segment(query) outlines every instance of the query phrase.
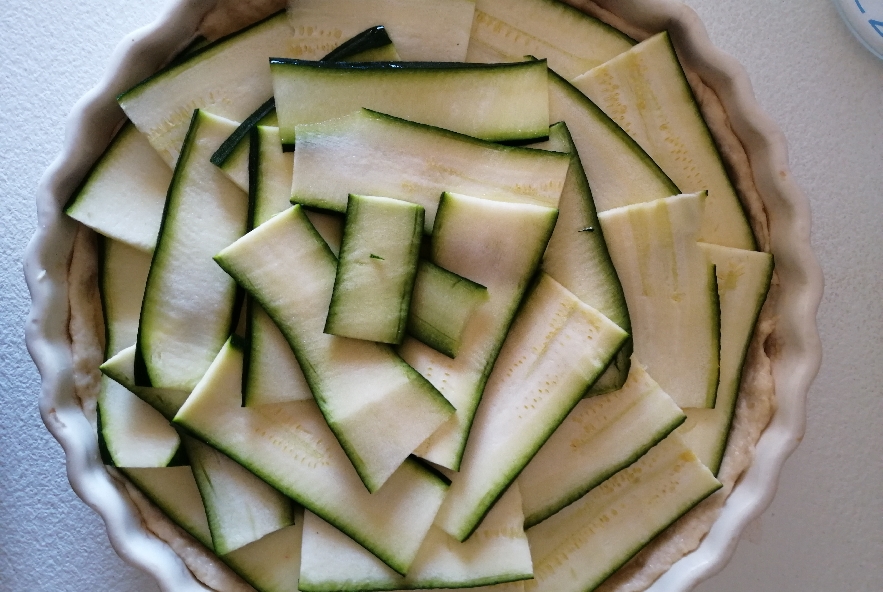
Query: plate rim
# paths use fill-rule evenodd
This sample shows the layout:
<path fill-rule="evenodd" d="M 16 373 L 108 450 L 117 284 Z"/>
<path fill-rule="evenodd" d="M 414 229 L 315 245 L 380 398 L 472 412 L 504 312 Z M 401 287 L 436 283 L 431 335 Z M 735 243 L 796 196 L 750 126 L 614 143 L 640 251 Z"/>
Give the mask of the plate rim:
<path fill-rule="evenodd" d="M 102 79 L 76 103 L 66 121 L 64 147 L 42 176 L 36 194 L 38 225 L 25 251 L 24 273 L 32 301 L 25 332 L 27 347 L 41 375 L 40 414 L 47 428 L 63 447 L 68 477 L 74 492 L 104 519 L 112 548 L 127 562 L 152 575 L 163 590 L 204 590 L 177 554 L 145 528 L 134 505 L 101 462 L 94 431 L 75 398 L 68 320 L 70 310 L 67 271 L 78 225 L 61 212 L 70 193 L 104 149 L 123 117 L 115 96 L 160 67 L 192 40 L 202 17 L 217 4 L 217 0 L 179 0 L 168 5 L 154 22 L 125 36 L 114 51 Z M 721 570 L 732 556 L 742 531 L 771 504 L 784 463 L 800 442 L 805 429 L 807 392 L 821 364 L 821 344 L 815 319 L 824 289 L 821 269 L 810 242 L 811 217 L 809 201 L 790 174 L 786 137 L 756 101 L 746 69 L 733 58 L 714 46 L 696 12 L 677 0 L 594 0 L 599 6 L 651 30 L 669 28 L 678 53 L 714 89 L 751 161 L 753 177 L 769 215 L 771 247 L 782 287 L 777 305 L 782 340 L 773 367 L 777 409 L 758 442 L 754 461 L 733 490 L 715 524 L 697 549 L 681 559 L 648 589 L 652 592 L 688 590 Z"/>

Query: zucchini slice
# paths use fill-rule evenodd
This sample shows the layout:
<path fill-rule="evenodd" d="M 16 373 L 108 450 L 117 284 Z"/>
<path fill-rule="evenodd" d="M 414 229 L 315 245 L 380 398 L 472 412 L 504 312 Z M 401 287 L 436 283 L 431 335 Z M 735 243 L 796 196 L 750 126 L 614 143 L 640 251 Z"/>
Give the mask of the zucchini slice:
<path fill-rule="evenodd" d="M 404 590 L 431 588 L 461 588 L 469 586 L 483 586 L 533 578 L 531 557 L 523 527 L 523 515 L 518 487 L 513 485 L 494 507 L 474 537 L 462 543 L 454 539 L 435 526 L 430 530 L 406 576 L 400 576 L 339 531 L 311 513 L 307 513 L 305 519 L 300 588 L 303 592 L 340 591 Z"/>
<path fill-rule="evenodd" d="M 557 207 L 570 161 L 569 155 L 525 148 L 504 146 L 362 109 L 359 113 L 335 120 L 299 127 L 294 167 L 297 171 L 292 184 L 292 202 L 339 212 L 345 211 L 347 194 L 379 195 L 420 204 L 425 208 L 426 233 L 431 232 L 441 193 L 446 191 L 492 200 Z"/>
<path fill-rule="evenodd" d="M 488 298 L 487 288 L 423 259 L 418 266 L 407 325 L 407 330 L 409 335 L 452 358 L 457 356 L 467 324 L 476 308 Z"/>
<path fill-rule="evenodd" d="M 254 298 L 248 297 L 246 304 L 246 355 L 243 379 L 243 404 L 247 406 L 309 399 L 313 397 L 299 364 L 288 343 L 272 319 Z M 289 199 L 292 175 L 293 153 L 283 153 L 279 139 L 278 128 L 258 126 L 252 137 L 253 157 L 251 197 L 253 208 L 253 225 L 258 226 L 291 206 Z M 335 253 L 339 248 L 342 224 L 336 217 L 316 212 L 306 212 L 307 216 Z"/>
<path fill-rule="evenodd" d="M 415 279 L 424 223 L 424 209 L 419 205 L 383 197 L 350 195 L 335 279 L 324 332 L 332 335 L 398 345 L 403 339 Z"/>
<path fill-rule="evenodd" d="M 348 39 L 369 27 L 382 23 L 386 28 L 398 52 L 404 60 L 462 62 L 465 58 L 475 7 L 474 0 L 298 0 L 289 5 L 289 17 L 294 30 L 292 44 L 297 50 L 296 58 L 317 59 L 336 48 L 342 40 Z"/>
<path fill-rule="evenodd" d="M 193 438 L 184 436 L 183 441 L 203 503 L 208 521 L 214 549 L 217 554 L 224 555 L 292 524 L 293 518 L 291 501 L 246 469 L 217 450 Z"/>
<path fill-rule="evenodd" d="M 573 80 L 573 84 L 585 94 L 628 133 L 685 193 L 707 190 L 709 195 L 699 239 L 705 242 L 754 251 L 756 243 L 741 204 L 712 137 L 698 107 L 667 32 L 663 31 L 617 57 Z"/>
<path fill-rule="evenodd" d="M 490 62 L 521 61 L 526 54 L 549 60 L 549 67 L 571 79 L 631 48 L 636 42 L 614 28 L 558 0 L 477 0 L 466 60 L 470 62 Z"/>
<path fill-rule="evenodd" d="M 180 445 L 180 438 L 167 419 L 124 386 L 103 375 L 99 385 L 98 412 L 101 418 L 100 431 L 111 461 L 118 467 L 164 467 L 172 461 Z M 99 289 L 104 313 L 105 333 L 105 357 L 112 356 L 134 341 L 137 333 L 138 318 L 150 261 L 149 254 L 112 239 L 102 239 L 100 254 Z"/>
<path fill-rule="evenodd" d="M 562 77 L 550 70 L 549 79 L 551 121 L 565 121 L 587 176 L 596 210 L 600 212 L 619 207 L 663 198 L 682 193 L 679 189 L 637 143 L 595 104 Z"/>
<path fill-rule="evenodd" d="M 417 449 L 418 456 L 449 469 L 458 470 L 474 415 L 489 375 L 520 303 L 537 269 L 557 218 L 557 210 L 534 205 L 509 203 L 447 193 L 441 197 L 438 219 L 433 230 L 431 256 L 433 263 L 487 287 L 488 299 L 477 307 L 466 327 L 457 359 L 453 359 L 414 339 L 406 339 L 399 350 L 402 357 L 436 387 L 456 408 L 456 414 Z"/>
<path fill-rule="evenodd" d="M 713 407 L 719 380 L 720 338 L 720 313 L 714 269 L 696 242 L 702 220 L 705 192 L 677 196 L 611 210 L 598 214 L 611 255 L 623 287 L 632 323 L 635 356 L 645 365 L 648 372 L 680 407 Z"/>
<path fill-rule="evenodd" d="M 406 460 L 386 482 L 384 487 L 372 494 L 367 491 L 314 401 L 305 401 L 248 408 L 241 407 L 240 379 L 242 370 L 242 351 L 232 340 L 225 345 L 210 369 L 176 416 L 175 421 L 196 437 L 219 450 L 283 493 L 345 533 L 399 573 L 406 573 L 434 519 L 449 484 L 436 473 L 413 460 Z"/>
<path fill-rule="evenodd" d="M 303 512 L 297 510 L 293 525 L 272 533 L 225 555 L 219 555 L 219 559 L 260 592 L 298 592 L 297 584 L 300 567 L 300 552 L 303 527 Z M 122 469 L 128 478 L 175 523 L 208 548 L 213 551 L 211 534 L 207 517 L 194 476 L 189 466 L 149 469 Z"/>
<path fill-rule="evenodd" d="M 526 592 L 591 592 L 639 551 L 659 533 L 722 486 L 677 435 L 672 434 L 629 467 L 621 471 L 557 514 L 527 531 L 535 568 L 535 579 L 525 583 Z"/>
<path fill-rule="evenodd" d="M 284 12 L 279 13 L 209 45 L 153 75 L 121 95 L 118 100 L 126 114 L 170 167 L 176 164 L 194 108 L 207 110 L 219 117 L 241 121 L 256 110 L 272 93 L 272 84 L 267 63 L 268 56 L 287 57 L 297 55 L 297 49 L 291 45 L 292 29 Z M 209 158 L 219 146 L 219 141 L 209 153 Z"/>
<path fill-rule="evenodd" d="M 271 533 L 260 539 L 225 555 L 221 559 L 259 592 L 298 592 L 298 576 L 300 569 L 301 542 L 303 533 L 303 511 L 298 511 L 294 519 L 294 524 Z"/>
<path fill-rule="evenodd" d="M 502 64 L 477 64 L 422 62 L 374 62 L 352 63 L 276 59 L 270 60 L 281 139 L 284 145 L 296 145 L 297 126 L 335 119 L 367 108 L 411 121 L 442 128 L 489 141 L 521 141 L 547 137 L 549 122 L 547 68 L 543 60 Z"/>
<path fill-rule="evenodd" d="M 591 191 L 576 148 L 565 123 L 561 122 L 550 128 L 550 139 L 542 147 L 571 155 L 571 162 L 559 204 L 559 217 L 543 258 L 542 269 L 583 302 L 598 310 L 627 333 L 632 332 L 623 290 L 610 257 L 598 219 Z M 587 392 L 587 397 L 620 389 L 628 377 L 632 347 L 628 341 L 604 373 Z"/>
<path fill-rule="evenodd" d="M 66 214 L 106 237 L 117 240 L 144 251 L 153 251 L 156 241 L 172 171 L 158 156 L 147 140 L 131 123 L 127 121 L 120 130 L 64 208 Z"/>
<path fill-rule="evenodd" d="M 208 522 L 202 500 L 190 466 L 177 466 L 175 467 L 145 468 L 122 468 L 121 470 L 132 482 L 139 489 L 173 521 L 201 543 L 210 549 L 214 550 Z"/>
<path fill-rule="evenodd" d="M 720 378 L 714 409 L 686 409 L 687 420 L 679 433 L 704 464 L 717 474 L 723 458 L 734 413 L 742 375 L 742 369 L 756 322 L 770 286 L 773 268 L 773 260 L 771 254 L 714 245 L 698 243 L 716 269 L 721 313 L 721 345 Z"/>
<path fill-rule="evenodd" d="M 389 346 L 366 341 L 337 337 L 323 332 L 335 277 L 336 260 L 326 244 L 316 232 L 298 205 L 260 226 L 219 253 L 216 259 L 261 305 L 276 322 L 295 354 L 318 405 L 369 491 L 376 491 L 417 446 L 453 414 L 454 409 L 432 385 L 399 357 Z"/>
<path fill-rule="evenodd" d="M 621 390 L 581 401 L 520 474 L 518 480 L 522 493 L 526 528 L 532 527 L 581 497 L 617 472 L 633 463 L 685 421 L 685 414 L 646 372 L 638 360 L 633 360 L 628 379 Z"/>
<path fill-rule="evenodd" d="M 171 420 L 175 415 L 189 395 L 189 391 L 138 386 L 135 381 L 134 367 L 136 351 L 136 345 L 133 344 L 110 358 L 99 367 L 100 371 L 107 377 L 123 386 L 161 413 L 166 419 Z"/>
<path fill-rule="evenodd" d="M 275 97 L 270 97 L 240 124 L 237 128 L 221 145 L 211 157 L 211 162 L 223 170 L 243 191 L 248 191 L 248 141 L 251 130 L 257 126 L 278 126 L 278 119 L 276 113 Z M 383 26 L 377 26 L 366 30 L 342 44 L 321 59 L 329 61 L 394 61 L 400 59 Z"/>
<path fill-rule="evenodd" d="M 628 336 L 623 330 L 596 310 L 582 302 L 548 275 L 540 274 L 539 279 L 526 299 L 508 334 L 489 378 L 471 428 L 459 472 L 453 476 L 450 489 L 436 519 L 436 525 L 461 542 L 470 537 L 494 504 L 548 439 L 605 369 Z"/>
<path fill-rule="evenodd" d="M 249 206 L 247 197 L 215 167 L 207 159 L 237 125 L 233 122 L 196 110 L 170 187 L 159 236 L 145 290 L 139 326 L 135 364 L 136 378 L 139 385 L 189 391 L 196 385 L 228 337 L 233 322 L 236 285 L 211 259 L 216 253 L 246 233 Z"/>

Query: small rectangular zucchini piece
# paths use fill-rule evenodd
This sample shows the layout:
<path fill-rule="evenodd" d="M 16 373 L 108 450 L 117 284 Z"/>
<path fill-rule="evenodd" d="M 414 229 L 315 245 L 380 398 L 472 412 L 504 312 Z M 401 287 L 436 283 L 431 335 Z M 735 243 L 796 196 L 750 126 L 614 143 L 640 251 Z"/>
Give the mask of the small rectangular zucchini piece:
<path fill-rule="evenodd" d="M 483 286 L 425 260 L 421 260 L 418 266 L 407 326 L 407 331 L 409 335 L 453 359 L 457 356 L 466 326 L 476 308 L 489 297 L 487 288 Z"/>
<path fill-rule="evenodd" d="M 421 206 L 404 201 L 374 196 L 349 195 L 348 203 L 336 275 L 324 331 L 332 335 L 398 345 L 403 338 L 415 279 L 424 223 L 424 211 Z"/>

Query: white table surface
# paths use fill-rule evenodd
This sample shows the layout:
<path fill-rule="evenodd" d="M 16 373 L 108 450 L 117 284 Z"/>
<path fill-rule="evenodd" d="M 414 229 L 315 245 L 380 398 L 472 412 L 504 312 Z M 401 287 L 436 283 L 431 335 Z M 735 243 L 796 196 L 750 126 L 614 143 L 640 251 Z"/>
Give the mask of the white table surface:
<path fill-rule="evenodd" d="M 827 287 L 819 318 L 825 355 L 821 371 L 809 395 L 806 438 L 784 468 L 778 493 L 771 507 L 748 528 L 731 563 L 717 576 L 697 587 L 700 592 L 878 592 L 883 590 L 883 310 L 883 66 L 852 38 L 829 0 L 744 1 L 688 0 L 706 23 L 713 41 L 746 65 L 761 104 L 783 128 L 790 144 L 792 172 L 811 200 L 814 218 L 813 242 L 824 269 Z M 157 585 L 147 576 L 121 562 L 110 547 L 99 518 L 74 495 L 66 481 L 62 450 L 42 425 L 37 409 L 38 375 L 23 345 L 23 326 L 30 302 L 21 271 L 22 250 L 35 228 L 34 192 L 42 172 L 61 147 L 65 118 L 73 103 L 99 79 L 118 40 L 126 33 L 153 20 L 166 0 L 93 0 L 89 2 L 5 0 L 0 16 L 0 255 L 0 577 L 0 591 L 155 591 Z"/>

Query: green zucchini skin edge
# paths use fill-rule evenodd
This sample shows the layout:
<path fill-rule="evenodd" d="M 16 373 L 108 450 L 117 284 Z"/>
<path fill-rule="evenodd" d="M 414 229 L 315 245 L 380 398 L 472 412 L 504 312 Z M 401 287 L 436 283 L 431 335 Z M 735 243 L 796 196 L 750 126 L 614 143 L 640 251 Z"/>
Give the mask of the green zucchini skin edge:
<path fill-rule="evenodd" d="M 275 110 L 275 97 L 271 97 L 254 112 L 245 119 L 240 125 L 221 145 L 211 157 L 210 162 L 221 168 L 232 155 L 236 148 L 263 119 Z M 335 61 L 344 60 L 359 53 L 392 44 L 384 26 L 379 26 L 370 28 L 347 41 L 326 55 L 323 60 Z"/>
<path fill-rule="evenodd" d="M 287 18 L 285 9 L 282 9 L 253 24 L 214 41 L 197 49 L 191 53 L 181 56 L 181 59 L 175 59 L 169 65 L 143 80 L 116 97 L 118 102 L 131 95 L 133 96 L 141 90 L 140 89 L 156 80 L 164 77 L 184 66 L 189 66 L 190 62 L 202 57 L 203 55 L 216 49 L 228 41 L 263 25 L 270 21 L 280 17 Z"/>
<path fill-rule="evenodd" d="M 352 56 L 362 52 L 390 45 L 392 41 L 383 25 L 379 25 L 368 29 L 348 40 L 324 56 L 321 60 L 332 62 L 344 60 Z"/>
<path fill-rule="evenodd" d="M 243 121 L 240 125 L 221 145 L 210 158 L 210 162 L 216 166 L 222 167 L 232 155 L 236 148 L 256 127 L 262 119 L 275 110 L 275 97 L 271 97 Z"/>
<path fill-rule="evenodd" d="M 196 133 L 199 110 L 194 109 L 179 159 L 173 174 L 163 211 L 155 250 L 147 282 L 150 283 L 150 278 L 154 271 L 153 261 L 161 248 L 161 243 L 168 217 L 171 193 L 183 172 L 181 164 L 186 161 L 193 146 Z M 139 321 L 139 329 L 136 341 L 136 347 L 134 363 L 134 376 L 136 386 L 153 387 L 142 351 L 142 337 L 141 324 Z"/>
<path fill-rule="evenodd" d="M 575 491 L 569 496 L 562 499 L 561 503 L 549 508 L 544 512 L 538 512 L 531 516 L 525 516 L 525 530 L 540 523 L 564 508 L 580 499 L 590 491 L 620 471 L 627 468 L 636 462 L 655 446 L 686 421 L 686 416 L 683 416 L 661 429 L 653 440 L 640 449 L 622 463 L 614 467 L 591 481 L 585 483 L 581 489 Z"/>
<path fill-rule="evenodd" d="M 653 170 L 654 174 L 662 184 L 666 185 L 670 195 L 676 195 L 684 192 L 671 180 L 634 139 L 630 136 L 612 119 L 590 99 L 566 79 L 550 69 L 549 71 L 550 83 L 556 85 L 583 108 L 592 113 L 594 118 L 601 123 L 622 142 L 629 147 L 630 152 L 638 156 L 641 161 L 649 170 Z"/>
<path fill-rule="evenodd" d="M 536 66 L 530 66 L 535 62 L 519 62 L 492 64 L 453 62 L 420 62 L 408 61 L 386 62 L 337 62 L 306 60 L 291 58 L 270 58 L 270 65 L 315 68 L 313 69 L 374 71 L 381 70 L 425 70 L 429 71 L 440 70 L 478 70 L 501 69 L 516 69 Z M 544 63 L 547 60 L 535 60 Z"/>

